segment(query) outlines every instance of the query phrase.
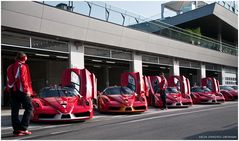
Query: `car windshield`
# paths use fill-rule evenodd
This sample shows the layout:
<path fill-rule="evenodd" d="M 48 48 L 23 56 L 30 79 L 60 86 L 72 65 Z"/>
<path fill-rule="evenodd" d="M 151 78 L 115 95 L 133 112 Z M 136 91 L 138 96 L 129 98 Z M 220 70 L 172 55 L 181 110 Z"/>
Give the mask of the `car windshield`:
<path fill-rule="evenodd" d="M 47 87 L 49 88 L 44 88 L 40 91 L 39 96 L 40 98 L 53 97 L 73 97 L 78 95 L 78 93 L 75 89 L 67 87 L 61 88 L 51 88 Z"/>
<path fill-rule="evenodd" d="M 229 86 L 220 86 L 220 89 L 223 90 L 230 90 L 228 91 L 235 90 Z"/>
<path fill-rule="evenodd" d="M 170 87 L 165 90 L 166 94 L 175 93 L 179 93 L 179 91 L 174 87 Z"/>
<path fill-rule="evenodd" d="M 107 88 L 104 92 L 104 94 L 109 95 L 110 95 L 125 94 L 130 95 L 134 93 L 132 90 L 127 87 L 123 87 L 117 86 L 119 87 L 113 87 Z"/>
<path fill-rule="evenodd" d="M 205 87 L 202 89 L 206 92 L 211 92 L 211 90 L 209 88 Z"/>
<path fill-rule="evenodd" d="M 238 90 L 238 86 L 231 86 L 233 89 Z"/>
<path fill-rule="evenodd" d="M 193 92 L 210 92 L 211 90 L 209 88 L 205 87 L 194 87 L 190 90 Z"/>

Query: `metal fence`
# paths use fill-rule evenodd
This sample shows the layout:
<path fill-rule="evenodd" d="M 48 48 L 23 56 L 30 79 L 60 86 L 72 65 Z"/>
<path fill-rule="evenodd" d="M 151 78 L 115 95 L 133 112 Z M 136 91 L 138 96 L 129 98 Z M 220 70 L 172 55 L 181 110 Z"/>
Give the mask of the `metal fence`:
<path fill-rule="evenodd" d="M 131 28 L 142 31 L 159 35 L 184 42 L 195 45 L 225 53 L 237 56 L 238 48 L 235 46 L 225 43 L 220 42 L 217 40 L 193 33 L 189 32 L 184 29 L 164 23 L 158 20 L 151 20 L 127 11 L 107 4 L 103 2 L 97 1 L 92 2 L 84 1 L 42 1 L 42 3 L 51 6 L 72 12 L 77 13 L 98 19 L 108 22 Z"/>

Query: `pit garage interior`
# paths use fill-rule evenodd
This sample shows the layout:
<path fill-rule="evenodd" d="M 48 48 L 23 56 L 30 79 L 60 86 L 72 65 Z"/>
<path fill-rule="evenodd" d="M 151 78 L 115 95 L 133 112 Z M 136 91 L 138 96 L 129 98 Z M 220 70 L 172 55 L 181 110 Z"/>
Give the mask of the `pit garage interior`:
<path fill-rule="evenodd" d="M 131 70 L 132 60 L 132 54 L 130 51 L 118 50 L 108 48 L 104 48 L 97 45 L 96 49 L 96 45 L 85 45 L 84 48 L 84 52 L 85 66 L 90 72 L 94 73 L 97 79 L 97 87 L 98 91 L 102 91 L 107 87 L 109 86 L 120 85 L 120 77 L 123 72 L 128 72 Z"/>
<path fill-rule="evenodd" d="M 66 42 L 62 42 L 54 40 L 51 40 L 34 36 L 30 36 L 2 31 L 2 40 L 1 51 L 2 61 L 1 65 L 2 69 L 1 73 L 2 79 L 2 88 L 5 89 L 7 79 L 5 74 L 9 65 L 15 62 L 15 57 L 18 51 L 22 51 L 27 54 L 28 58 L 27 64 L 29 64 L 32 81 L 33 90 L 37 93 L 41 90 L 40 89 L 46 86 L 52 86 L 60 84 L 62 71 L 69 66 L 69 55 L 68 48 Z M 3 93 L 2 98 L 2 105 L 9 106 L 8 95 L 2 90 Z"/>
<path fill-rule="evenodd" d="M 165 56 L 160 56 L 153 54 L 144 54 L 142 55 L 143 69 L 143 75 L 148 76 L 157 75 L 161 75 L 159 74 L 164 73 L 165 77 L 167 78 L 171 75 L 169 74 L 173 74 L 173 72 L 171 72 L 173 69 L 173 59 Z"/>

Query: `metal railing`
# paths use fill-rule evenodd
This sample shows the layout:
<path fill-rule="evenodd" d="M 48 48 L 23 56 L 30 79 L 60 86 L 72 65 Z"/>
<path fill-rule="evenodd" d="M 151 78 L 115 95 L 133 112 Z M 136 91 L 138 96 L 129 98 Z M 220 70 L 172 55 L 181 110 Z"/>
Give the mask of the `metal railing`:
<path fill-rule="evenodd" d="M 164 23 L 159 20 L 151 20 L 127 11 L 107 4 L 103 2 L 97 1 L 92 2 L 86 1 L 62 1 L 64 2 L 58 1 L 42 1 L 43 4 L 55 7 L 72 12 L 88 16 L 94 18 L 102 20 L 108 22 L 142 31 L 159 35 L 184 42 L 195 45 L 225 53 L 237 56 L 238 54 L 238 48 L 235 46 L 226 43 L 220 42 L 217 40 L 204 36 L 193 33 L 181 28 Z"/>

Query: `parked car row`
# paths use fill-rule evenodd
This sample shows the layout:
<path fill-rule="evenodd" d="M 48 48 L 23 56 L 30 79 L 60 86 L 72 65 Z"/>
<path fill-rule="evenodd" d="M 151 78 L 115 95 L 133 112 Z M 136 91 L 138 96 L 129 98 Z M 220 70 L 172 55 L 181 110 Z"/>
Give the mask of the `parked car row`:
<path fill-rule="evenodd" d="M 47 87 L 43 88 L 37 95 L 33 97 L 32 101 L 34 109 L 32 121 L 64 121 L 85 120 L 93 118 L 94 106 L 101 112 L 143 112 L 147 110 L 148 106 L 152 106 L 162 108 L 163 106 L 162 92 L 166 93 L 166 101 L 167 107 L 188 107 L 194 104 L 205 103 L 222 103 L 226 100 L 237 100 L 238 91 L 228 86 L 219 86 L 219 82 L 214 78 L 209 77 L 201 79 L 201 86 L 194 86 L 191 89 L 189 79 L 183 76 L 171 76 L 167 79 L 163 76 L 143 76 L 138 72 L 126 72 L 121 75 L 120 86 L 111 86 L 106 88 L 101 92 L 97 92 L 97 81 L 95 75 L 86 69 L 71 68 L 64 70 L 61 79 L 61 84 L 57 86 Z"/>

